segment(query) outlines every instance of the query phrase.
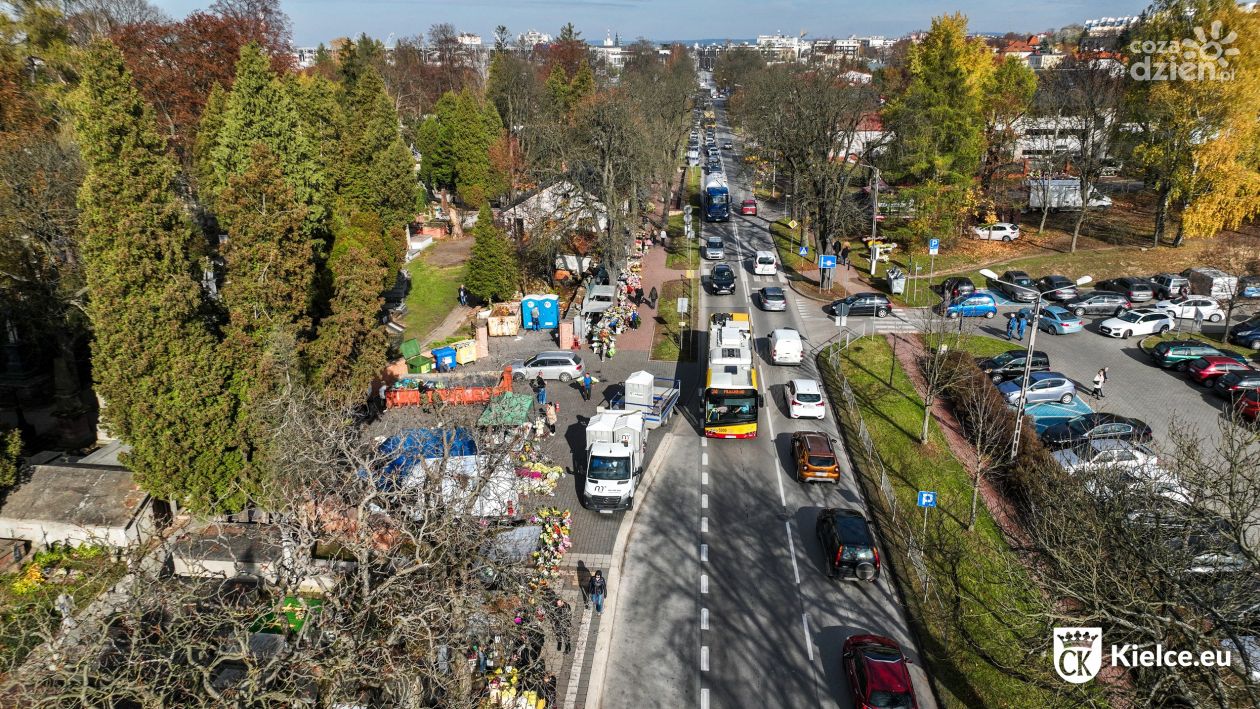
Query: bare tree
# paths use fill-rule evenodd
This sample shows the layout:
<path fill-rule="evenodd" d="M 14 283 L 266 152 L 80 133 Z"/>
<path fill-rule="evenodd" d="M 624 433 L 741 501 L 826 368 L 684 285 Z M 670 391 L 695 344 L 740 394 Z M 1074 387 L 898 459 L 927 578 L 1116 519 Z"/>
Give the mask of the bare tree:
<path fill-rule="evenodd" d="M 257 503 L 265 522 L 244 525 L 237 519 L 197 521 L 162 543 L 161 554 L 132 560 L 130 575 L 65 626 L 57 618 L 40 618 L 29 636 L 46 641 L 19 670 L 11 667 L 3 688 L 5 699 L 26 706 L 328 706 L 338 702 L 398 706 L 481 707 L 485 689 L 474 647 L 524 683 L 535 681 L 543 670 L 538 650 L 546 620 L 550 555 L 541 569 L 511 553 L 500 537 L 521 530 L 487 513 L 487 507 L 501 503 L 503 471 L 512 479 L 520 432 L 477 429 L 474 407 L 440 407 L 390 415 L 367 430 L 355 425 L 356 413 L 329 407 L 307 394 L 289 394 L 275 406 L 277 476 Z M 414 426 L 434 431 L 420 447 L 386 453 L 378 442 Z M 199 578 L 213 573 L 205 553 L 231 551 L 229 561 L 250 574 Z M 451 449 L 459 435 L 476 440 L 477 456 L 472 462 Z M 162 558 L 169 557 L 178 573 L 168 573 Z"/>
<path fill-rule="evenodd" d="M 66 5 L 66 19 L 77 42 L 81 44 L 86 44 L 95 38 L 109 36 L 124 26 L 146 23 L 155 24 L 169 22 L 169 17 L 157 7 L 145 0 L 73 0 Z"/>

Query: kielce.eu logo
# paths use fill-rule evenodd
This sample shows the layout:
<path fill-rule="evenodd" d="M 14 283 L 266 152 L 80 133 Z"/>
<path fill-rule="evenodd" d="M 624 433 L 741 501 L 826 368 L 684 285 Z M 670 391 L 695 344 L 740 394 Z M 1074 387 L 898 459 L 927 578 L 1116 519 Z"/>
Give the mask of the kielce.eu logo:
<path fill-rule="evenodd" d="M 1076 684 L 1082 684 L 1090 681 L 1098 674 L 1102 665 L 1102 627 L 1062 627 L 1053 629 L 1053 659 L 1055 672 L 1065 681 Z"/>

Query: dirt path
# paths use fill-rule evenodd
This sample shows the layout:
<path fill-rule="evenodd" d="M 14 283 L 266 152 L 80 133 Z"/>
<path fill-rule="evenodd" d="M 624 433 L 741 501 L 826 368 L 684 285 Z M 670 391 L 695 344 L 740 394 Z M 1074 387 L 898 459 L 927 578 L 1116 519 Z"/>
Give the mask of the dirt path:
<path fill-rule="evenodd" d="M 933 416 L 940 426 L 951 451 L 974 478 L 978 469 L 977 457 L 950 405 L 941 397 L 937 397 L 932 409 Z M 915 333 L 885 335 L 896 354 L 898 362 L 911 380 L 920 397 L 924 397 L 927 390 L 926 378 L 920 366 L 924 351 L 920 338 Z M 998 526 L 1009 539 L 1023 539 L 1024 535 L 1016 520 L 1014 506 L 995 487 L 987 477 L 981 477 L 979 494 Z"/>
<path fill-rule="evenodd" d="M 453 309 L 441 323 L 427 334 L 421 345 L 421 349 L 427 349 L 430 343 L 437 342 L 453 335 L 463 327 L 476 313 L 476 308 L 455 305 Z"/>
<path fill-rule="evenodd" d="M 470 236 L 458 239 L 447 239 L 439 241 L 435 240 L 434 245 L 425 253 L 426 262 L 435 267 L 444 267 L 466 262 L 469 258 L 473 241 Z"/>

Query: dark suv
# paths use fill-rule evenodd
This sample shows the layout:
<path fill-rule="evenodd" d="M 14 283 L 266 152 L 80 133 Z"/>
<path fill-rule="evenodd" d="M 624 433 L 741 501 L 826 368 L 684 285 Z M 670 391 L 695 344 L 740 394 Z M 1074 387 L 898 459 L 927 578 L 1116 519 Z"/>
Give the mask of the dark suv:
<path fill-rule="evenodd" d="M 950 301 L 960 297 L 972 294 L 976 291 L 975 285 L 969 277 L 951 277 L 944 280 L 941 284 L 940 289 L 940 293 L 943 299 Z"/>
<path fill-rule="evenodd" d="M 1161 273 L 1153 276 L 1149 279 L 1153 290 L 1155 299 L 1159 300 L 1172 298 L 1181 294 L 1183 287 L 1188 291 L 1189 287 L 1189 283 L 1188 279 L 1180 275 L 1165 273 Z"/>
<path fill-rule="evenodd" d="M 1144 278 L 1136 277 L 1122 277 L 1103 281 L 1097 284 L 1096 289 L 1110 291 L 1124 295 L 1131 302 L 1144 302 L 1154 299 L 1154 290 L 1150 281 Z"/>
<path fill-rule="evenodd" d="M 1073 281 L 1061 275 L 1047 275 L 1037 281 L 1037 287 L 1047 300 L 1068 301 L 1077 296 L 1078 292 Z"/>
<path fill-rule="evenodd" d="M 1228 340 L 1234 344 L 1256 350 L 1260 350 L 1260 315 L 1253 315 L 1251 318 L 1230 328 Z"/>
<path fill-rule="evenodd" d="M 1081 294 L 1062 303 L 1062 307 L 1078 317 L 1085 315 L 1099 315 L 1118 316 L 1133 306 L 1125 296 L 1118 293 L 1105 291 L 1095 291 L 1090 293 Z"/>
<path fill-rule="evenodd" d="M 718 295 L 729 294 L 733 294 L 735 290 L 736 277 L 734 271 L 729 264 L 723 262 L 715 265 L 710 275 L 710 285 L 713 293 Z"/>
<path fill-rule="evenodd" d="M 999 282 L 991 282 L 992 289 L 998 290 L 1004 294 L 1011 300 L 1017 302 L 1032 302 L 1036 301 L 1037 288 L 1035 283 L 1027 273 L 1022 271 L 1007 271 L 1002 274 Z"/>
<path fill-rule="evenodd" d="M 979 360 L 977 364 L 996 384 L 1023 375 L 1026 362 L 1026 351 L 1022 349 L 1013 349 L 988 359 Z M 1043 351 L 1033 351 L 1032 371 L 1049 371 L 1050 365 L 1048 357 Z"/>
<path fill-rule="evenodd" d="M 840 315 L 843 309 L 847 305 L 847 315 L 856 316 L 873 315 L 877 317 L 885 317 L 892 310 L 892 305 L 887 296 L 881 293 L 871 292 L 864 292 L 851 295 L 844 299 L 836 301 L 826 308 L 831 315 Z"/>
<path fill-rule="evenodd" d="M 850 578 L 869 581 L 878 579 L 880 568 L 879 556 L 869 524 L 860 511 L 848 509 L 824 508 L 819 513 L 816 524 L 816 533 L 820 542 L 829 578 Z"/>

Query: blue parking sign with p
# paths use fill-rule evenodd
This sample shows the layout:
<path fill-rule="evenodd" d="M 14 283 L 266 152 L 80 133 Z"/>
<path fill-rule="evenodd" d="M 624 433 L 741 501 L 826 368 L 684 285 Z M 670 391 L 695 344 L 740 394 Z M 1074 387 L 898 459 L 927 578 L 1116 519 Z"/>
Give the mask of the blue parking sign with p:
<path fill-rule="evenodd" d="M 918 491 L 918 506 L 923 507 L 937 507 L 937 493 L 932 491 Z"/>
<path fill-rule="evenodd" d="M 929 240 L 929 249 L 930 255 L 935 255 L 939 252 L 940 240 L 937 238 L 933 238 Z"/>

